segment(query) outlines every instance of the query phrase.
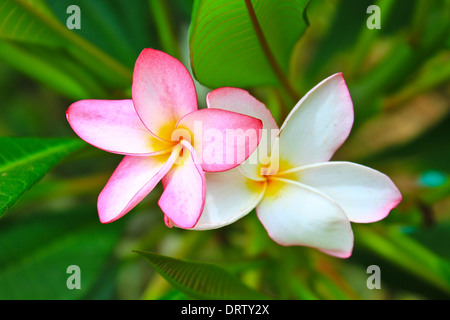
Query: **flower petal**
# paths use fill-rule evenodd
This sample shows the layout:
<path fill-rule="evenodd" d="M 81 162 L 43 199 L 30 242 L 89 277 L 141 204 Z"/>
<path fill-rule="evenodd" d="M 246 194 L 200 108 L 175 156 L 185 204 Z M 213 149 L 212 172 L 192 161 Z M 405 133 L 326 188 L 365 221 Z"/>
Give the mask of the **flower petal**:
<path fill-rule="evenodd" d="M 214 90 L 207 95 L 207 102 L 208 108 L 217 108 L 243 114 L 262 120 L 263 124 L 263 130 L 260 142 L 257 148 L 243 164 L 239 167 L 245 175 L 254 180 L 261 180 L 261 174 L 260 170 L 261 164 L 267 164 L 272 148 L 279 133 L 279 129 L 277 124 L 271 113 L 264 104 L 256 99 L 245 90 L 237 88 L 225 87 Z"/>
<path fill-rule="evenodd" d="M 108 223 L 117 220 L 126 214 L 148 195 L 162 178 L 170 169 L 178 156 L 181 148 L 175 147 L 169 158 L 168 154 L 150 157 L 140 156 L 125 156 L 114 172 L 106 185 L 100 194 L 98 200 L 98 210 L 101 223 Z"/>
<path fill-rule="evenodd" d="M 353 234 L 350 223 L 342 209 L 334 202 L 322 194 L 308 187 L 296 182 L 284 179 L 273 178 L 269 183 L 264 197 L 256 209 L 258 217 L 273 240 L 283 245 L 299 245 L 313 247 L 332 255 L 343 258 L 350 257 L 353 246 Z"/>
<path fill-rule="evenodd" d="M 347 162 L 325 162 L 298 168 L 290 173 L 289 177 L 294 179 L 315 189 L 326 195 L 338 203 L 352 222 L 366 223 L 378 221 L 386 217 L 392 209 L 396 207 L 402 198 L 401 193 L 389 177 L 378 171 L 358 164 Z"/>
<path fill-rule="evenodd" d="M 140 120 L 134 108 L 132 100 L 82 100 L 72 104 L 66 112 L 67 119 L 74 132 L 82 139 L 96 147 L 109 152 L 121 154 L 135 155 L 152 154 L 160 152 L 170 147 L 169 143 L 165 143 L 153 137 Z"/>
<path fill-rule="evenodd" d="M 205 175 L 201 167 L 198 163 L 198 159 L 192 146 L 187 143 L 183 143 L 183 156 L 180 156 L 172 168 L 162 180 L 164 191 L 158 203 L 162 210 L 166 216 L 166 225 L 168 221 L 181 228 L 190 228 L 194 227 L 200 217 L 204 207 L 206 190 Z"/>
<path fill-rule="evenodd" d="M 254 209 L 261 199 L 264 194 L 265 186 L 265 182 L 254 181 L 249 179 L 236 168 L 225 172 L 211 173 L 206 173 L 206 182 L 207 186 L 205 207 L 199 220 L 194 229 L 199 230 L 206 230 L 219 228 L 230 224 L 241 218 Z"/>
<path fill-rule="evenodd" d="M 262 120 L 264 129 L 278 129 L 278 126 L 270 111 L 266 107 L 263 103 L 259 101 L 245 90 L 237 88 L 227 87 L 212 90 L 207 96 L 207 102 L 208 108 L 221 109 L 243 114 L 249 116 Z"/>
<path fill-rule="evenodd" d="M 354 120 L 353 105 L 348 89 L 342 74 L 338 73 L 324 80 L 305 95 L 297 104 L 286 119 L 281 129 L 279 150 L 281 166 L 285 160 L 291 168 L 298 167 L 303 165 L 330 160 L 334 153 L 348 137 Z"/>
<path fill-rule="evenodd" d="M 183 116 L 198 109 L 196 92 L 193 80 L 185 66 L 179 61 L 166 53 L 152 49 L 144 49 L 139 56 L 136 62 L 133 75 L 132 96 L 135 107 L 138 114 L 147 128 L 156 135 L 163 139 L 170 141 L 170 135 L 178 120 Z"/>
<path fill-rule="evenodd" d="M 237 166 L 247 159 L 252 152 L 257 148 L 261 137 L 260 132 L 262 128 L 262 121 L 258 119 L 245 115 L 229 111 L 218 109 L 203 109 L 191 113 L 182 118 L 177 125 L 177 129 L 184 129 L 193 134 L 193 145 L 201 162 L 203 170 L 212 172 L 225 171 Z"/>

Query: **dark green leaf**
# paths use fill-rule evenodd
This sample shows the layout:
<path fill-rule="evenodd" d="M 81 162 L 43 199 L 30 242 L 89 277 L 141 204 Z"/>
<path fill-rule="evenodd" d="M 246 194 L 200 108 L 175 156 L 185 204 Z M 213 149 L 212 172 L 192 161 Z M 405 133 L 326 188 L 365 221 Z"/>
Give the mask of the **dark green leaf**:
<path fill-rule="evenodd" d="M 450 115 L 448 115 L 444 118 L 440 120 L 442 121 L 419 137 L 407 143 L 396 148 L 391 148 L 379 153 L 370 160 L 369 165 L 399 161 L 403 163 L 407 163 L 409 167 L 415 168 L 416 171 L 422 173 L 431 170 L 437 170 L 448 174 L 450 171 L 449 162 L 450 164 L 450 149 L 441 147 L 448 143 L 448 137 L 450 133 Z"/>
<path fill-rule="evenodd" d="M 105 265 L 112 253 L 121 233 L 120 224 L 100 225 L 94 208 L 88 207 L 64 212 L 47 214 L 33 213 L 33 217 L 7 220 L 0 225 L 0 299 L 79 299 L 98 294 L 98 281 L 107 269 Z M 67 268 L 72 265 L 80 267 L 80 289 L 68 289 L 67 280 L 74 272 L 68 273 Z"/>
<path fill-rule="evenodd" d="M 224 299 L 268 299 L 264 295 L 248 287 L 232 274 L 216 265 L 173 258 L 149 252 L 136 251 L 147 259 L 153 268 L 170 283 L 176 288 L 188 296 L 200 299 L 213 299 L 217 300 Z"/>
<path fill-rule="evenodd" d="M 192 68 L 198 81 L 209 87 L 233 86 L 244 87 L 263 85 L 274 85 L 282 83 L 282 78 L 287 76 L 291 53 L 295 44 L 306 29 L 305 10 L 309 2 L 308 0 L 255 0 L 251 1 L 236 0 L 232 1 L 224 0 L 197 0 L 194 4 L 193 14 L 190 32 L 190 44 Z M 252 10 L 256 14 L 256 20 L 252 18 Z"/>
<path fill-rule="evenodd" d="M 368 248 L 373 252 L 382 257 L 423 281 L 448 294 L 450 293 L 450 261 L 437 255 L 412 237 L 406 234 L 396 227 L 386 228 L 378 232 L 364 226 L 358 225 L 358 228 L 354 228 L 355 234 L 355 238 L 359 240 L 359 244 Z"/>
<path fill-rule="evenodd" d="M 305 81 L 305 89 L 309 88 L 331 74 L 337 72 L 341 72 L 346 70 L 342 64 L 334 62 L 335 57 L 346 52 L 352 66 L 356 61 L 353 59 L 356 54 L 358 57 L 358 63 L 354 66 L 357 72 L 362 67 L 360 53 L 354 51 L 361 48 L 355 46 L 361 46 L 364 53 L 371 48 L 375 39 L 383 34 L 392 33 L 406 27 L 409 21 L 414 1 L 409 0 L 381 1 L 377 1 L 376 5 L 380 7 L 382 29 L 368 29 L 366 24 L 367 20 L 371 15 L 367 13 L 367 8 L 371 5 L 375 4 L 373 0 L 344 1 L 336 2 L 336 8 L 332 17 L 330 17 L 329 27 L 324 35 L 318 39 L 317 47 L 308 64 L 301 74 L 302 81 Z M 323 16 L 323 3 L 320 1 L 311 1 L 311 12 L 314 12 L 318 19 Z M 359 38 L 363 33 L 370 40 L 362 44 L 358 43 Z M 303 55 L 303 50 L 298 52 Z M 344 75 L 348 76 L 347 71 Z"/>
<path fill-rule="evenodd" d="M 95 45 L 132 69 L 136 59 L 141 50 L 146 47 L 154 46 L 155 40 L 151 32 L 151 21 L 147 18 L 149 14 L 148 0 L 135 0 L 131 1 L 113 0 L 59 0 L 57 1 L 45 0 L 52 11 L 60 22 L 65 25 L 67 19 L 71 16 L 67 12 L 67 8 L 71 5 L 76 5 L 80 8 L 81 28 L 71 30 Z"/>
<path fill-rule="evenodd" d="M 71 53 L 74 58 L 78 61 L 78 64 L 88 68 L 102 79 L 106 84 L 116 86 L 124 86 L 129 85 L 132 75 L 131 69 L 126 67 L 115 59 L 107 52 L 102 51 L 94 44 L 86 40 L 71 30 L 69 30 L 65 24 L 60 22 L 54 15 L 43 0 L 34 0 L 30 1 L 22 0 L 4 0 L 0 9 L 0 39 L 48 46 L 52 48 L 62 48 Z"/>
<path fill-rule="evenodd" d="M 83 146 L 85 143 L 77 139 L 51 139 L 29 138 L 18 138 L 0 137 L 0 215 L 10 208 L 17 201 L 20 196 L 30 188 L 64 157 Z"/>
<path fill-rule="evenodd" d="M 450 222 L 444 223 L 446 222 L 434 225 L 428 228 L 419 228 L 413 229 L 410 235 L 417 241 L 431 250 L 438 255 L 450 262 L 450 251 L 447 249 L 450 248 L 450 237 L 448 236 L 450 233 Z"/>

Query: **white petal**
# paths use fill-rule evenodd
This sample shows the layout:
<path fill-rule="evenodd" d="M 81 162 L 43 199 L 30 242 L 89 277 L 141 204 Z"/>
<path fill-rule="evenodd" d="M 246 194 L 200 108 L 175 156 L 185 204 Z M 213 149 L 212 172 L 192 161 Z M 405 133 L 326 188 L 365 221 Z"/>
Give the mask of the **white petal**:
<path fill-rule="evenodd" d="M 366 223 L 378 221 L 386 217 L 393 208 L 395 208 L 402 199 L 402 195 L 398 189 L 388 176 L 378 171 L 368 167 L 349 162 L 325 162 L 298 168 L 293 170 L 289 173 L 289 177 L 318 190 L 338 203 L 352 222 Z"/>
<path fill-rule="evenodd" d="M 336 74 L 323 81 L 307 93 L 297 104 L 286 119 L 281 129 L 280 138 L 280 160 L 288 163 L 291 168 L 313 163 L 326 161 L 330 160 L 334 153 L 348 137 L 354 120 L 353 105 L 348 89 L 342 74 Z"/>
<path fill-rule="evenodd" d="M 278 243 L 286 246 L 299 245 L 313 247 L 332 255 L 343 258 L 350 257 L 353 246 L 353 233 L 348 219 L 339 205 L 324 195 L 312 189 L 297 182 L 285 179 L 273 178 L 268 184 L 265 195 L 256 209 L 258 217 L 272 239 Z"/>
<path fill-rule="evenodd" d="M 247 214 L 255 208 L 264 194 L 265 182 L 258 182 L 249 179 L 236 168 L 225 172 L 211 173 L 206 173 L 206 200 L 204 210 L 197 224 L 193 229 L 201 230 L 214 229 L 229 225 Z"/>

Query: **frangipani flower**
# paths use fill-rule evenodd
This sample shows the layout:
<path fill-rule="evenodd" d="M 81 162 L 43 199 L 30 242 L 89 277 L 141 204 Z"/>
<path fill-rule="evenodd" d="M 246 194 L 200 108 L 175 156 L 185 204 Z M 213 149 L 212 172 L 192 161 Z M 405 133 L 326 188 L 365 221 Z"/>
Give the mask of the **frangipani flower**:
<path fill-rule="evenodd" d="M 401 200 L 401 194 L 389 177 L 371 168 L 348 162 L 328 162 L 349 135 L 354 119 L 352 100 L 342 74 L 335 74 L 320 83 L 302 98 L 287 117 L 280 130 L 270 113 L 262 103 L 253 98 L 246 92 L 222 88 L 208 95 L 208 105 L 220 107 L 215 103 L 227 95 L 229 102 L 226 106 L 227 110 L 260 117 L 264 124 L 264 128 L 275 134 L 263 136 L 257 150 L 247 161 L 237 168 L 227 172 L 206 174 L 208 188 L 206 204 L 202 216 L 194 229 L 213 229 L 227 225 L 246 215 L 255 208 L 258 217 L 272 239 L 282 245 L 298 245 L 314 247 L 330 255 L 345 258 L 351 255 L 354 240 L 350 222 L 367 223 L 384 219 Z M 258 150 L 269 144 L 271 152 L 267 159 L 258 155 Z"/>
<path fill-rule="evenodd" d="M 221 109 L 206 109 L 198 110 L 196 92 L 193 80 L 185 67 L 179 61 L 167 54 L 153 49 L 145 49 L 138 57 L 133 74 L 132 93 L 132 100 L 84 100 L 76 102 L 70 106 L 67 112 L 67 119 L 73 129 L 82 139 L 96 147 L 109 152 L 126 155 L 123 159 L 100 194 L 98 200 L 99 219 L 103 223 L 108 223 L 118 219 L 127 213 L 149 194 L 159 181 L 162 181 L 164 191 L 158 203 L 165 215 L 165 221 L 168 226 L 176 225 L 182 228 L 192 228 L 197 222 L 205 204 L 205 171 L 224 171 L 235 167 L 244 161 L 256 148 L 259 142 L 262 125 L 261 120 L 245 115 Z M 211 139 L 211 132 L 227 137 L 229 132 L 233 132 L 232 139 Z M 245 135 L 248 130 L 256 132 L 253 136 Z"/>

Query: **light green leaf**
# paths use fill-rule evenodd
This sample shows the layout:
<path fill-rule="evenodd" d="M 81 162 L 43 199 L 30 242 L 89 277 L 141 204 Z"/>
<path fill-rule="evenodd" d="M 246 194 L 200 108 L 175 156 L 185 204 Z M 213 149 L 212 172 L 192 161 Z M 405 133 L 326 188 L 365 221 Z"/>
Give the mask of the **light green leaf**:
<path fill-rule="evenodd" d="M 291 54 L 294 46 L 307 27 L 305 11 L 309 0 L 244 0 L 197 0 L 194 4 L 190 34 L 191 61 L 194 73 L 198 81 L 209 87 L 235 86 L 242 87 L 282 84 L 288 86 L 287 76 Z"/>
<path fill-rule="evenodd" d="M 248 299 L 252 300 L 261 299 L 268 299 L 264 295 L 248 287 L 232 274 L 216 265 L 173 258 L 149 252 L 135 251 L 145 257 L 154 269 L 178 290 L 191 297 L 201 299 L 212 299 L 216 300 L 231 299 Z"/>
<path fill-rule="evenodd" d="M 29 138 L 18 138 L 0 137 L 0 215 L 4 214 L 19 198 L 25 192 L 30 188 L 63 158 L 85 144 L 79 139 L 51 139 Z"/>

